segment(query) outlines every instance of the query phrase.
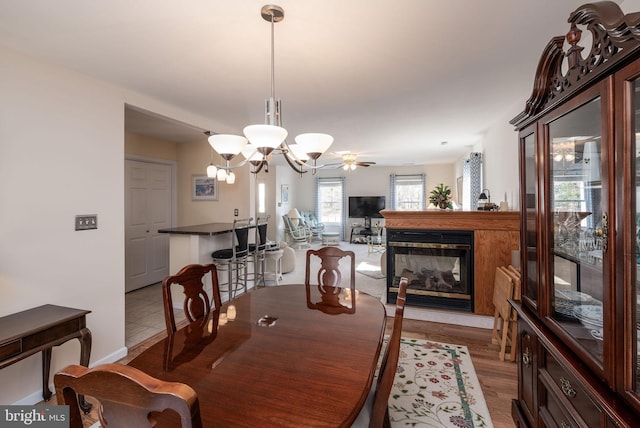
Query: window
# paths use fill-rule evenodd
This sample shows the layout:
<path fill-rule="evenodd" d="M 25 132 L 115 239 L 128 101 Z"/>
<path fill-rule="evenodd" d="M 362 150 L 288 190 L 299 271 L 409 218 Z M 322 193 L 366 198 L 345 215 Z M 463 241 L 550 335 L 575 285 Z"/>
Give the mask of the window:
<path fill-rule="evenodd" d="M 401 175 L 391 174 L 390 179 L 390 192 L 391 198 L 390 209 L 401 211 L 422 210 L 426 209 L 425 174 L 405 175 Z"/>
<path fill-rule="evenodd" d="M 345 196 L 344 181 L 344 177 L 336 177 L 332 178 L 316 178 L 316 215 L 320 223 L 325 224 L 325 230 L 332 225 L 340 227 L 341 236 L 344 236 L 344 228 L 346 212 L 345 208 L 346 204 Z"/>

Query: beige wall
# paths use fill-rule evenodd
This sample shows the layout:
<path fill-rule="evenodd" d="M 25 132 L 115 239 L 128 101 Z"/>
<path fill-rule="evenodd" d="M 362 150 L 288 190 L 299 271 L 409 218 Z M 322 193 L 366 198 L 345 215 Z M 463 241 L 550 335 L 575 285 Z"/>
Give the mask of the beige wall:
<path fill-rule="evenodd" d="M 149 137 L 131 133 L 125 131 L 125 154 L 147 158 L 152 158 L 165 160 L 176 161 L 178 152 L 177 143 L 156 139 Z"/>
<path fill-rule="evenodd" d="M 201 142 L 186 144 L 179 144 L 177 148 L 178 186 L 177 198 L 178 204 L 178 226 L 182 226 L 218 222 L 232 222 L 234 218 L 234 209 L 239 209 L 239 218 L 255 217 L 252 211 L 252 188 L 253 178 L 249 172 L 248 165 L 235 169 L 236 181 L 233 185 L 224 182 L 218 183 L 218 201 L 193 201 L 191 195 L 192 176 L 197 175 L 206 175 L 206 169 L 211 161 L 211 148 L 206 139 Z M 213 162 L 218 165 L 224 164 L 223 160 L 216 154 Z M 233 160 L 231 164 L 237 164 L 238 160 Z"/>

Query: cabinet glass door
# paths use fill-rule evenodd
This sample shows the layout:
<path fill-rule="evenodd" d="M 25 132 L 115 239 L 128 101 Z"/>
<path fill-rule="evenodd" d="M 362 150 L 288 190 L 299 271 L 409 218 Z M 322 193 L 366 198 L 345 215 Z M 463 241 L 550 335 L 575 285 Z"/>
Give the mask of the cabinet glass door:
<path fill-rule="evenodd" d="M 539 267 L 537 236 L 538 232 L 537 222 L 538 214 L 538 178 L 536 156 L 536 141 L 534 133 L 530 133 L 521 139 L 521 150 L 524 155 L 524 185 L 525 193 L 524 200 L 525 220 L 523 237 L 524 241 L 526 282 L 524 286 L 523 294 L 536 306 L 538 290 L 538 265 Z"/>
<path fill-rule="evenodd" d="M 599 97 L 549 123 L 549 145 L 548 162 L 550 174 L 549 196 L 552 216 L 549 234 L 551 252 L 549 256 L 551 281 L 550 294 L 552 317 L 577 343 L 601 365 L 603 358 L 603 342 L 606 334 L 603 325 L 603 247 L 608 223 L 602 189 L 601 101 Z"/>

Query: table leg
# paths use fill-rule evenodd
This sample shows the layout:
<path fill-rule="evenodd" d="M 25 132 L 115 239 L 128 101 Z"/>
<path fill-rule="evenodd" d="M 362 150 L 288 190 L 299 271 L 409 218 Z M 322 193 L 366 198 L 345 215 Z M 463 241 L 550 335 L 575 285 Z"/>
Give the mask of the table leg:
<path fill-rule="evenodd" d="M 80 341 L 81 349 L 80 364 L 86 367 L 90 366 L 89 365 L 91 349 L 92 341 L 91 331 L 87 328 L 80 329 L 80 337 L 77 339 Z M 85 400 L 84 395 L 79 395 L 79 404 L 84 413 L 88 415 L 93 405 Z"/>
<path fill-rule="evenodd" d="M 51 358 L 52 352 L 52 348 L 50 347 L 42 350 L 42 370 L 43 392 L 43 398 L 46 402 L 51 398 L 52 394 L 48 384 L 50 373 Z"/>

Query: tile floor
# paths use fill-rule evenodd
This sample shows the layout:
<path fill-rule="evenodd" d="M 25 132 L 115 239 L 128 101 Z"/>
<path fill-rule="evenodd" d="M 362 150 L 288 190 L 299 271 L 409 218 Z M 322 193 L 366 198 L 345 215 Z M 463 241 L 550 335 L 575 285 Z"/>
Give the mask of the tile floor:
<path fill-rule="evenodd" d="M 129 348 L 166 329 L 165 323 L 161 283 L 156 283 L 137 290 L 125 294 L 125 344 Z M 184 319 L 184 312 L 175 310 L 176 323 Z"/>

